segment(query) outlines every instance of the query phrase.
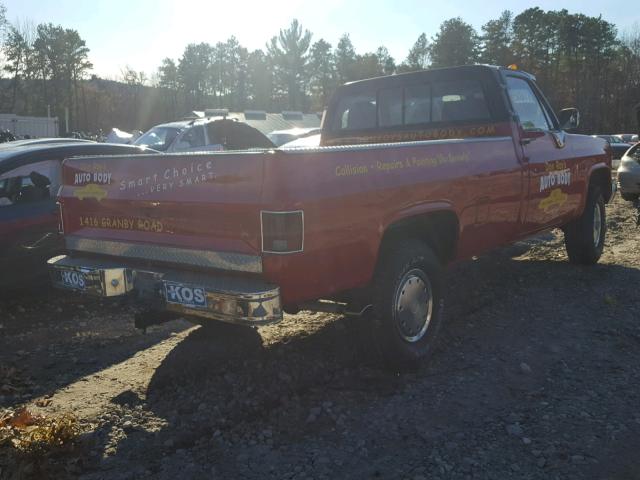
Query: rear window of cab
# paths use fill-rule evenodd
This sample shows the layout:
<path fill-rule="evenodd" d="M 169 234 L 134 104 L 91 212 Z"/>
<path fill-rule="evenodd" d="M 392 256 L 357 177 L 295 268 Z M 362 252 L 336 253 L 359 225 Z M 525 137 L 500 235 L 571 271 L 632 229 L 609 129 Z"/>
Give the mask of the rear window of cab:
<path fill-rule="evenodd" d="M 439 82 L 383 88 L 376 91 L 347 94 L 338 101 L 332 123 L 332 131 L 354 131 L 376 129 L 383 129 L 435 123 L 451 123 L 490 120 L 491 116 L 481 83 L 475 80 L 456 80 L 458 81 Z"/>

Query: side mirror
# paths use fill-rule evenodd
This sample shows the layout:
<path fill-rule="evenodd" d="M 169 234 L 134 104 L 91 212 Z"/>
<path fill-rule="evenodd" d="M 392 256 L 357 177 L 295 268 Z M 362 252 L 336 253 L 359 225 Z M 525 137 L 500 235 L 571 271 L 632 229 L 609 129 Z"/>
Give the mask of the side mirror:
<path fill-rule="evenodd" d="M 563 130 L 571 130 L 575 129 L 579 126 L 580 120 L 580 116 L 579 111 L 575 108 L 567 108 L 560 111 L 559 118 L 560 128 Z"/>

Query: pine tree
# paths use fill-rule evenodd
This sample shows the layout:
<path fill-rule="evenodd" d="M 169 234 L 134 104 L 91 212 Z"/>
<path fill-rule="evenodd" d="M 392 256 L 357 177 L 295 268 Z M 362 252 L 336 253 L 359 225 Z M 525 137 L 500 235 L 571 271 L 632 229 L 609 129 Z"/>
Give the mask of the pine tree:
<path fill-rule="evenodd" d="M 324 108 L 327 104 L 330 96 L 336 86 L 336 71 L 334 59 L 331 50 L 332 46 L 322 38 L 311 46 L 310 61 L 309 65 L 311 73 L 310 85 L 313 98 L 313 106 L 319 110 Z"/>
<path fill-rule="evenodd" d="M 348 34 L 345 34 L 340 38 L 334 53 L 338 84 L 343 84 L 355 79 L 355 75 L 356 53 Z"/>
<path fill-rule="evenodd" d="M 444 67 L 473 64 L 477 61 L 479 46 L 479 38 L 472 26 L 464 22 L 461 18 L 458 17 L 444 21 L 441 25 L 440 29 L 433 39 L 430 50 L 433 67 Z"/>
<path fill-rule="evenodd" d="M 481 59 L 483 63 L 505 66 L 513 63 L 513 55 L 510 48 L 512 40 L 512 13 L 508 10 L 503 11 L 498 19 L 491 20 L 482 26 L 482 48 Z"/>
<path fill-rule="evenodd" d="M 428 67 L 430 52 L 429 43 L 426 34 L 422 33 L 411 48 L 404 62 L 399 66 L 399 71 L 404 72 L 409 72 L 422 70 Z"/>
<path fill-rule="evenodd" d="M 288 29 L 281 29 L 278 36 L 273 37 L 267 45 L 267 52 L 273 63 L 275 75 L 281 89 L 288 97 L 288 108 L 296 110 L 302 109 L 305 102 L 306 82 L 308 78 L 307 66 L 309 59 L 308 53 L 312 35 L 299 24 L 298 20 L 294 19 Z"/>

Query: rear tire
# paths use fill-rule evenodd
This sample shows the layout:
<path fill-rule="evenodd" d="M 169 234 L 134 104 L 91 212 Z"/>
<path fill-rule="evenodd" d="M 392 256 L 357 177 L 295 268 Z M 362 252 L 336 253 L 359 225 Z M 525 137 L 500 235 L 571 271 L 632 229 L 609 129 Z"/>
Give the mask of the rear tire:
<path fill-rule="evenodd" d="M 565 227 L 565 244 L 568 256 L 571 263 L 578 264 L 591 265 L 597 263 L 602 254 L 603 250 L 606 233 L 606 215 L 604 198 L 599 187 L 592 186 L 589 190 L 585 207 L 583 214 Z"/>
<path fill-rule="evenodd" d="M 629 194 L 621 193 L 621 195 L 622 199 L 626 201 L 633 202 L 637 201 L 639 199 L 640 195 L 636 194 Z"/>
<path fill-rule="evenodd" d="M 385 364 L 397 369 L 414 369 L 427 357 L 431 354 L 443 317 L 443 285 L 444 273 L 443 268 L 437 257 L 428 246 L 416 240 L 402 240 L 391 245 L 383 255 L 374 280 L 374 295 L 372 315 L 374 326 L 374 340 Z"/>

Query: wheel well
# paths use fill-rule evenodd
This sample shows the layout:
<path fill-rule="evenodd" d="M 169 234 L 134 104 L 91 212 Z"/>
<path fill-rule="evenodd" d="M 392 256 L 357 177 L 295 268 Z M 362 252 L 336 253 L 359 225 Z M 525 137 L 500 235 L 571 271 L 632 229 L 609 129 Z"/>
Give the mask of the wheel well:
<path fill-rule="evenodd" d="M 450 211 L 438 211 L 402 219 L 388 226 L 384 233 L 380 249 L 381 254 L 398 240 L 409 238 L 419 239 L 430 246 L 443 264 L 447 263 L 455 257 L 459 231 L 457 215 Z"/>
<path fill-rule="evenodd" d="M 608 169 L 604 168 L 600 168 L 592 172 L 589 181 L 589 189 L 593 186 L 597 186 L 601 188 L 605 201 L 606 203 L 611 199 L 612 193 L 611 175 Z"/>

